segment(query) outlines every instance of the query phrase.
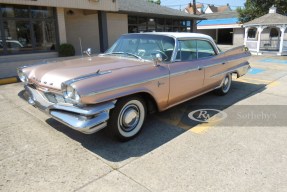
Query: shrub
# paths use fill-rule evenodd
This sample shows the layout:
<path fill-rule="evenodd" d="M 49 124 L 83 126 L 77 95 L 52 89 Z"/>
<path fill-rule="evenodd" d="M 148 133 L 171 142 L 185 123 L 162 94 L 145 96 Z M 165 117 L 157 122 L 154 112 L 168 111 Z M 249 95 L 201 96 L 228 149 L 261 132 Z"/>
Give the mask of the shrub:
<path fill-rule="evenodd" d="M 75 50 L 73 46 L 73 45 L 65 43 L 66 44 L 61 44 L 59 48 L 59 57 L 63 57 L 74 56 L 75 54 Z"/>

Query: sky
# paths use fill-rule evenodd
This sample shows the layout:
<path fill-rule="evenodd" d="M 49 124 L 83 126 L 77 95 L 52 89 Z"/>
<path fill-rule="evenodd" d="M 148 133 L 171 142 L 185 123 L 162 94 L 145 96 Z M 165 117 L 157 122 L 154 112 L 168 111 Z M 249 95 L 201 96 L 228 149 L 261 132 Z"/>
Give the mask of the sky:
<path fill-rule="evenodd" d="M 245 0 L 196 0 L 197 3 L 201 3 L 205 4 L 205 7 L 208 4 L 212 4 L 216 6 L 222 5 L 226 5 L 228 2 L 232 9 L 236 9 L 239 6 L 243 6 L 245 2 Z M 167 6 L 176 9 L 184 9 L 188 3 L 192 2 L 192 0 L 161 0 L 161 5 Z"/>

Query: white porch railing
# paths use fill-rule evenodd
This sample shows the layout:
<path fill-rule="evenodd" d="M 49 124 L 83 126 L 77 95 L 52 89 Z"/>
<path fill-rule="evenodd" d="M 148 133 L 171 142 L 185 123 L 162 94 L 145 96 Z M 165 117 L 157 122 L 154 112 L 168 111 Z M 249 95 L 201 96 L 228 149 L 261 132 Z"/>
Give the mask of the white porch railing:
<path fill-rule="evenodd" d="M 277 39 L 274 40 L 270 39 L 264 40 L 264 39 L 260 41 L 260 50 L 269 51 L 269 50 L 272 51 L 279 51 L 280 43 L 281 42 Z"/>
<path fill-rule="evenodd" d="M 283 43 L 283 52 L 287 52 L 287 41 L 286 39 Z"/>
<path fill-rule="evenodd" d="M 252 51 L 256 51 L 257 49 L 257 41 L 256 40 L 252 41 L 248 40 L 250 41 L 246 41 L 246 48 L 247 46 L 249 50 Z"/>

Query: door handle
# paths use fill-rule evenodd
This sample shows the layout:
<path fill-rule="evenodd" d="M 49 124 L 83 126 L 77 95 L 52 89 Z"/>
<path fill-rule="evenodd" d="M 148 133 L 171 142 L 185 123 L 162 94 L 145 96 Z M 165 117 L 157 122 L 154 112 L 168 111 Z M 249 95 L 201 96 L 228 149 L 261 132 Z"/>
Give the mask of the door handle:
<path fill-rule="evenodd" d="M 202 67 L 198 67 L 198 70 L 202 70 L 203 68 Z"/>
<path fill-rule="evenodd" d="M 224 62 L 222 62 L 222 65 L 227 64 Z"/>

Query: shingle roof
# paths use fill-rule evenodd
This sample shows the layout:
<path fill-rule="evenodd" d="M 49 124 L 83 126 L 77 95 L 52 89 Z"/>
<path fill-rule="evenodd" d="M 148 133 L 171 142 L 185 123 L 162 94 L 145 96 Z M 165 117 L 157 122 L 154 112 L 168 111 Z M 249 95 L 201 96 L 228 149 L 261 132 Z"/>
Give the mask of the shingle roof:
<path fill-rule="evenodd" d="M 174 18 L 177 18 L 194 19 L 200 20 L 205 19 L 199 16 L 193 15 L 174 9 L 148 2 L 145 0 L 119 0 L 119 12 L 128 13 L 133 13 L 142 15 L 147 16 L 158 16 Z"/>
<path fill-rule="evenodd" d="M 220 12 L 231 11 L 231 7 L 230 9 L 229 5 L 223 5 L 225 6 L 221 6 L 217 7 L 217 12 Z"/>
<path fill-rule="evenodd" d="M 245 22 L 244 26 L 257 25 L 270 25 L 283 24 L 287 24 L 287 16 L 282 15 L 277 13 L 269 13 L 267 14 L 262 16 L 246 23 Z"/>
<path fill-rule="evenodd" d="M 189 7 L 189 6 L 184 9 L 190 14 L 194 14 L 193 9 L 193 7 Z M 203 13 L 199 12 L 196 8 L 196 13 L 197 15 L 201 15 Z"/>
<path fill-rule="evenodd" d="M 213 13 L 220 12 L 231 11 L 231 9 L 229 5 L 226 5 L 217 7 L 213 5 L 208 5 L 208 6 L 211 10 Z"/>
<path fill-rule="evenodd" d="M 238 18 L 238 16 L 239 16 L 237 11 L 228 11 L 224 12 L 220 12 L 214 13 L 204 14 L 200 16 L 203 17 L 207 19 L 216 19 L 231 18 Z"/>

